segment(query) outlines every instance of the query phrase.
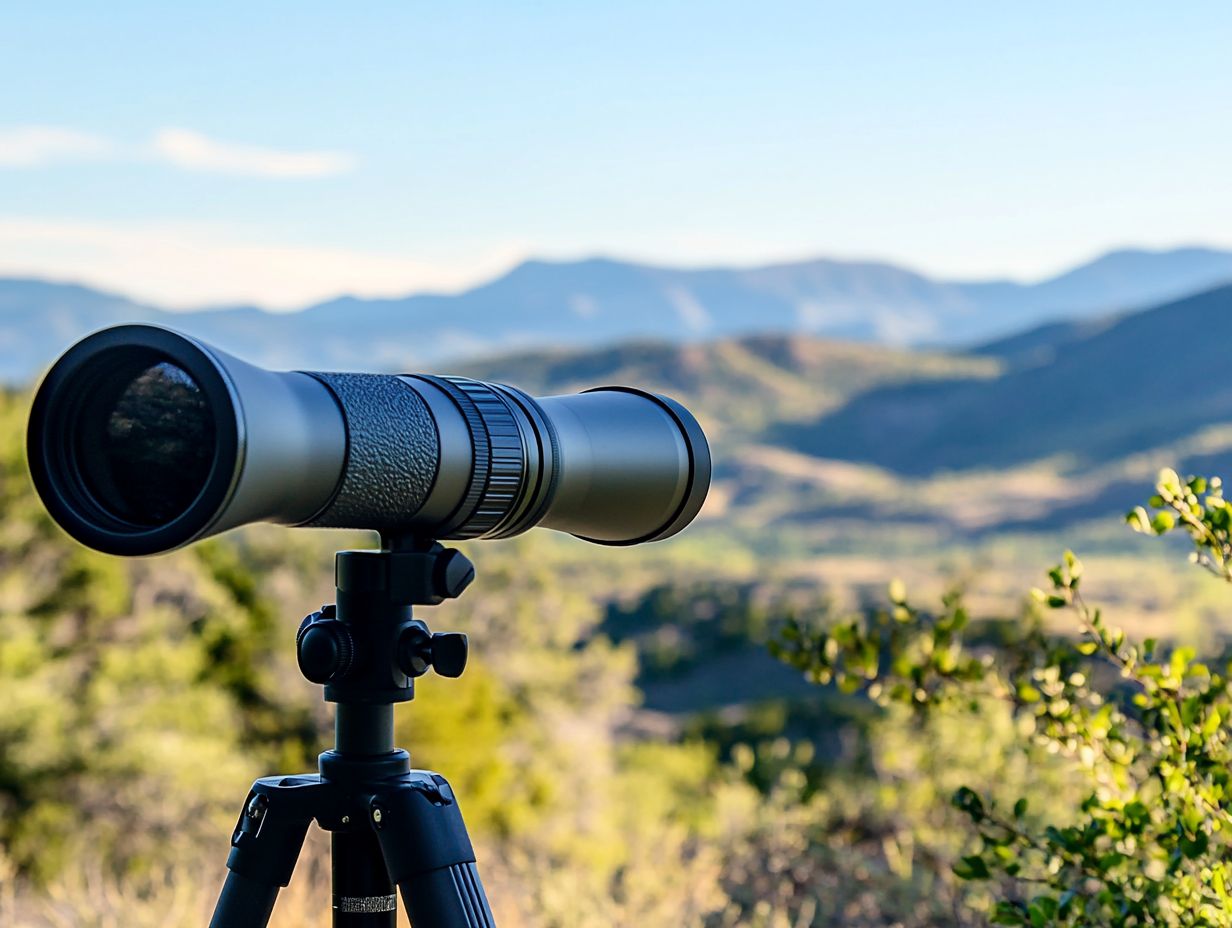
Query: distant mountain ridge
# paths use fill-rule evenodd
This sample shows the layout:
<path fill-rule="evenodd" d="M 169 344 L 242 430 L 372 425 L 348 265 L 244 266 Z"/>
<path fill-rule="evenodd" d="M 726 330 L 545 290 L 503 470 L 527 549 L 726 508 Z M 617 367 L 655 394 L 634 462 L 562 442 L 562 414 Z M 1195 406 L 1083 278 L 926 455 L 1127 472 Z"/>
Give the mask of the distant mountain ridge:
<path fill-rule="evenodd" d="M 922 476 L 948 472 L 1012 467 L 1056 455 L 1065 455 L 1071 469 L 1089 468 L 1192 435 L 1210 427 L 1232 423 L 1232 382 L 1222 376 L 1232 344 L 1232 289 L 1232 284 L 1099 324 L 1050 326 L 1010 339 L 988 351 L 1007 365 L 1000 377 L 939 379 L 878 387 L 852 398 L 841 408 L 814 421 L 783 427 L 771 439 L 811 456 L 867 463 L 904 475 Z"/>
<path fill-rule="evenodd" d="M 1120 250 L 1038 283 L 944 281 L 887 263 L 817 260 L 744 268 L 677 269 L 598 258 L 567 262 L 527 261 L 492 281 L 457 294 L 419 294 L 393 299 L 338 298 L 293 313 L 272 313 L 252 306 L 176 313 L 82 286 L 0 278 L 0 377 L 12 383 L 28 380 L 72 340 L 94 329 L 126 321 L 158 322 L 185 330 L 263 364 L 286 367 L 409 369 L 444 361 L 546 346 L 590 347 L 639 337 L 684 342 L 765 332 L 798 333 L 894 345 L 970 346 L 1047 322 L 1081 320 L 1150 305 L 1232 281 L 1232 252 L 1201 247 L 1164 251 Z"/>
<path fill-rule="evenodd" d="M 1232 284 L 1143 310 L 1037 327 L 964 352 L 906 349 L 788 332 L 681 342 L 645 339 L 601 345 L 527 349 L 436 366 L 462 374 L 514 383 L 537 395 L 629 382 L 676 396 L 699 416 L 715 454 L 715 486 L 699 532 L 718 541 L 736 534 L 777 551 L 925 550 L 1000 532 L 1045 533 L 1114 516 L 1140 500 L 1158 466 L 1205 473 L 1232 473 L 1232 388 L 1221 377 L 1232 342 Z M 34 290 L 49 308 L 50 328 L 64 327 L 63 307 L 50 297 L 89 302 L 96 319 L 117 310 L 104 294 Z M 303 339 L 268 347 L 255 333 L 237 352 L 273 363 L 312 347 Z M 267 318 L 257 310 L 238 309 L 218 315 L 236 332 L 260 332 Z M 23 331 L 21 307 L 0 299 L 0 331 Z M 339 367 L 374 368 L 372 358 L 347 358 Z M 119 302 L 128 317 L 155 309 Z"/>
<path fill-rule="evenodd" d="M 818 550 L 935 548 L 956 540 L 1007 532 L 1048 533 L 1076 524 L 1114 526 L 1120 515 L 1142 499 L 1159 467 L 1171 465 L 1187 473 L 1232 473 L 1232 386 L 1221 377 L 1232 342 L 1232 284 L 1154 307 L 1095 322 L 1043 326 L 968 354 L 947 354 L 826 340 L 804 335 L 747 337 L 687 345 L 637 343 L 599 349 L 526 352 L 475 362 L 460 372 L 484 378 L 507 379 L 537 393 L 575 390 L 610 382 L 636 382 L 681 398 L 702 420 L 715 452 L 715 491 L 707 512 L 718 535 L 741 533 Z"/>

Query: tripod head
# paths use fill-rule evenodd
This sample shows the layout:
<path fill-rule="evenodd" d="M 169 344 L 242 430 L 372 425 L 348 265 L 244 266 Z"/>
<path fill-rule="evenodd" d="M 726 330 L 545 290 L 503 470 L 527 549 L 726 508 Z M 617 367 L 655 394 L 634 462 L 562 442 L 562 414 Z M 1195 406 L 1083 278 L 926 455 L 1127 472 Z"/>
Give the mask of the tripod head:
<path fill-rule="evenodd" d="M 468 653 L 467 636 L 456 633 L 432 633 L 426 624 L 412 615 L 414 605 L 436 605 L 461 595 L 475 577 L 474 566 L 461 552 L 421 538 L 383 538 L 380 550 L 350 550 L 337 553 L 335 567 L 336 601 L 305 617 L 297 635 L 297 658 L 301 672 L 309 681 L 324 685 L 324 699 L 343 705 L 386 705 L 413 699 L 415 679 L 433 668 L 441 676 L 456 678 L 464 671 Z"/>

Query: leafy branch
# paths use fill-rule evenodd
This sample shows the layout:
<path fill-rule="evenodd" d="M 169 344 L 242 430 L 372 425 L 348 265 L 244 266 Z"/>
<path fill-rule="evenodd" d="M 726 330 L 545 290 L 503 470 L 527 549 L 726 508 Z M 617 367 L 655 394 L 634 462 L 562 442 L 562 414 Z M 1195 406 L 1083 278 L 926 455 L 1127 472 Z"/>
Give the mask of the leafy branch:
<path fill-rule="evenodd" d="M 846 693 L 863 692 L 880 703 L 904 703 L 925 714 L 947 704 L 979 711 L 982 699 L 1006 700 L 1031 733 L 1022 747 L 1040 746 L 1067 759 L 1086 789 L 1086 798 L 1067 821 L 1048 821 L 1031 813 L 1024 796 L 1008 812 L 965 786 L 951 800 L 972 828 L 971 849 L 952 865 L 960 880 L 988 882 L 996 898 L 989 915 L 994 924 L 1033 926 L 1232 926 L 1232 854 L 1232 750 L 1227 723 L 1232 714 L 1231 667 L 1212 669 L 1188 648 L 1161 648 L 1154 639 L 1135 643 L 1081 595 L 1082 563 L 1068 551 L 1048 573 L 1048 586 L 1034 592 L 1020 629 L 1002 644 L 998 658 L 969 637 L 969 617 L 958 592 L 948 594 L 935 615 L 911 606 L 901 583 L 891 584 L 888 607 L 835 623 L 790 622 L 774 651 L 817 683 L 833 683 Z M 1221 481 L 1193 476 L 1184 481 L 1168 469 L 1160 473 L 1155 496 L 1127 516 L 1131 527 L 1157 536 L 1184 529 L 1194 543 L 1193 562 L 1232 583 L 1232 507 L 1223 499 Z M 1045 634 L 1043 617 L 1049 610 L 1070 613 L 1077 622 L 1077 638 Z"/>

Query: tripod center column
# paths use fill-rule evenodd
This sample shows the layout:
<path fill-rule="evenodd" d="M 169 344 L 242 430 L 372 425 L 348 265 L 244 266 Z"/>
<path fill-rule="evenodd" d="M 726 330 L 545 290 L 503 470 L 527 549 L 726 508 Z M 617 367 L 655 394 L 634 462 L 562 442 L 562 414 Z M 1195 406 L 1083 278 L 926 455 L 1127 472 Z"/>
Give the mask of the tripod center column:
<path fill-rule="evenodd" d="M 335 723 L 335 752 L 346 755 L 374 755 L 387 754 L 395 750 L 393 705 L 388 703 L 373 705 L 340 703 L 336 706 Z"/>

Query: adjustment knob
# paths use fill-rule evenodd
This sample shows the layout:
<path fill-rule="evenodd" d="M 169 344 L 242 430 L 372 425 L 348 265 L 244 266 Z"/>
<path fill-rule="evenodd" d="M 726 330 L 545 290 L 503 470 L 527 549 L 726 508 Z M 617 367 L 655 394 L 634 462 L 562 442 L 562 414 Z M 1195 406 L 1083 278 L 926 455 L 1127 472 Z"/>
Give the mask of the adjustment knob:
<path fill-rule="evenodd" d="M 438 597 L 445 599 L 457 598 L 468 587 L 475 577 L 475 566 L 458 550 L 446 549 L 437 559 L 433 572 L 433 582 L 434 590 Z"/>
<path fill-rule="evenodd" d="M 432 667 L 438 675 L 449 678 L 457 678 L 464 672 L 468 656 L 468 637 L 463 633 L 437 633 L 432 636 L 431 647 Z"/>
<path fill-rule="evenodd" d="M 353 655 L 353 644 L 349 630 L 342 622 L 332 619 L 319 619 L 311 622 L 306 621 L 298 636 L 297 659 L 302 675 L 313 683 L 323 684 L 335 681 L 345 676 L 350 669 Z"/>
<path fill-rule="evenodd" d="M 417 622 L 406 627 L 399 637 L 396 650 L 396 658 L 399 668 L 408 676 L 414 678 L 423 675 L 431 667 L 432 658 L 431 637 L 423 624 Z"/>
<path fill-rule="evenodd" d="M 411 677 L 418 677 L 426 673 L 429 668 L 434 669 L 438 675 L 453 678 L 460 676 L 465 669 L 468 653 L 467 635 L 455 633 L 444 633 L 430 634 L 426 626 L 417 622 L 406 627 L 399 637 L 396 652 L 397 663 L 404 673 Z"/>

